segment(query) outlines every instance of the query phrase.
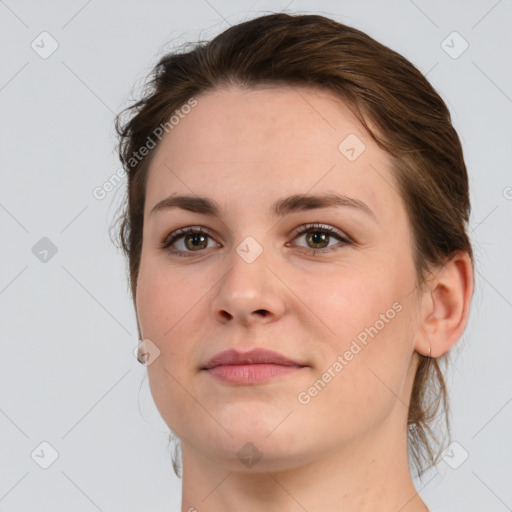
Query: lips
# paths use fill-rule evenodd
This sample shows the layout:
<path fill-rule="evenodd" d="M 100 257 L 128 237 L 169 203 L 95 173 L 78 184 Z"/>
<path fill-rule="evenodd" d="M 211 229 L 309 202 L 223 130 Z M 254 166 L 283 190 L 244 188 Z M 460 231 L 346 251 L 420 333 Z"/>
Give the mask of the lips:
<path fill-rule="evenodd" d="M 203 369 L 208 370 L 219 366 L 240 365 L 270 364 L 295 367 L 302 367 L 305 366 L 296 361 L 294 361 L 276 352 L 263 349 L 254 349 L 249 352 L 241 353 L 232 349 L 219 353 L 207 362 Z"/>
<path fill-rule="evenodd" d="M 276 352 L 260 349 L 254 349 L 249 352 L 241 353 L 235 350 L 228 350 L 220 353 L 215 356 L 201 369 L 218 381 L 231 385 L 240 386 L 250 386 L 266 384 L 278 378 L 282 378 L 295 373 L 305 368 L 305 365 L 290 359 Z"/>

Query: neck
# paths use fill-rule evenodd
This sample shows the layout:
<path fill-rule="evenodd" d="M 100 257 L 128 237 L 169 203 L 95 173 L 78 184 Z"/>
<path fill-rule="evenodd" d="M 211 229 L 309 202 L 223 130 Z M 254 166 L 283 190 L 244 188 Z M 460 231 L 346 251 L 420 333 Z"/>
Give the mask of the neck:
<path fill-rule="evenodd" d="M 350 512 L 427 512 L 427 508 L 417 493 L 410 474 L 407 452 L 407 432 L 396 433 L 396 424 L 392 422 L 380 426 L 379 431 L 350 443 L 350 447 L 343 446 L 328 453 L 305 455 L 300 463 L 292 462 L 284 469 L 273 470 L 271 461 L 264 467 L 258 463 L 251 469 L 239 470 L 239 463 L 217 465 L 182 442 L 183 484 L 182 512 L 223 512 L 227 510 L 242 510 L 246 512 L 298 512 L 324 510 Z"/>

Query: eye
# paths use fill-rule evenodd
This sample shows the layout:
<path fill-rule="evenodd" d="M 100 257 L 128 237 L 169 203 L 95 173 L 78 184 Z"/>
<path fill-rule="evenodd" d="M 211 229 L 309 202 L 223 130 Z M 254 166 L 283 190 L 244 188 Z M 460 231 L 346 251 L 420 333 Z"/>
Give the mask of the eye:
<path fill-rule="evenodd" d="M 353 241 L 349 235 L 345 234 L 331 226 L 319 224 L 309 224 L 300 228 L 295 234 L 293 240 L 299 240 L 304 237 L 306 245 L 299 244 L 298 247 L 302 247 L 305 252 L 313 254 L 329 252 L 340 248 L 347 245 L 352 245 Z M 214 247 L 220 247 L 220 244 L 214 241 L 208 229 L 200 226 L 190 226 L 172 232 L 161 244 L 161 248 L 167 250 L 170 254 L 180 256 L 193 256 L 193 253 L 199 253 L 207 249 Z"/>
<path fill-rule="evenodd" d="M 214 240 L 209 233 L 209 230 L 200 226 L 192 226 L 180 229 L 173 232 L 162 242 L 161 247 L 162 249 L 166 249 L 169 253 L 180 256 L 186 256 L 192 253 L 201 251 L 215 246 L 208 242 Z M 216 247 L 220 245 L 215 242 Z"/>
<path fill-rule="evenodd" d="M 353 244 L 349 236 L 339 231 L 331 226 L 319 224 L 310 224 L 298 229 L 302 229 L 295 236 L 294 240 L 302 239 L 303 237 L 307 245 L 299 245 L 299 247 L 304 247 L 309 253 L 325 252 L 329 252 L 344 246 Z M 337 241 L 337 243 L 330 243 Z"/>

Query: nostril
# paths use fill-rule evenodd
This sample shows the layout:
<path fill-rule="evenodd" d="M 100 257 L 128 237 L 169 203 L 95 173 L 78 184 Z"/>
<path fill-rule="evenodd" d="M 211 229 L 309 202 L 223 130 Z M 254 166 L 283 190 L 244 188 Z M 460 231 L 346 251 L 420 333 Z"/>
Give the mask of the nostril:
<path fill-rule="evenodd" d="M 230 320 L 234 317 L 231 314 L 226 311 L 222 310 L 220 313 L 223 318 L 229 320 Z"/>
<path fill-rule="evenodd" d="M 257 314 L 258 314 L 264 317 L 268 315 L 268 311 L 264 309 L 260 309 L 253 312 Z"/>

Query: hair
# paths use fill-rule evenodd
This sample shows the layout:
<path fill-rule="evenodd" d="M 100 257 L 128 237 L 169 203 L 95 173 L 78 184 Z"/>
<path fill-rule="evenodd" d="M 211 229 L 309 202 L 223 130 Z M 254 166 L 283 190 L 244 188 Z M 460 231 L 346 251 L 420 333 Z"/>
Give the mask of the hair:
<path fill-rule="evenodd" d="M 134 304 L 141 253 L 145 191 L 149 164 L 161 138 L 162 126 L 168 132 L 169 120 L 195 97 L 208 91 L 229 87 L 250 88 L 261 86 L 308 86 L 332 92 L 349 107 L 378 146 L 389 154 L 396 185 L 404 202 L 413 237 L 413 254 L 418 286 L 423 286 L 432 270 L 443 266 L 448 259 L 461 250 L 473 258 L 472 247 L 467 233 L 470 211 L 468 178 L 460 140 L 453 126 L 447 106 L 420 71 L 404 57 L 359 30 L 320 15 L 294 15 L 275 12 L 232 26 L 211 40 L 194 43 L 190 49 L 179 48 L 161 57 L 146 82 L 143 97 L 121 112 L 116 119 L 119 156 L 127 176 L 127 199 L 115 224 L 120 245 L 128 259 L 130 287 Z M 420 355 L 415 376 L 408 415 L 409 456 L 419 476 L 439 461 L 442 439 L 432 423 L 441 417 L 449 433 L 447 391 L 440 364 L 447 361 L 447 354 L 438 359 Z M 173 456 L 173 465 L 177 474 L 177 464 Z"/>

